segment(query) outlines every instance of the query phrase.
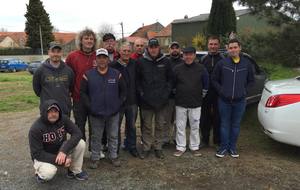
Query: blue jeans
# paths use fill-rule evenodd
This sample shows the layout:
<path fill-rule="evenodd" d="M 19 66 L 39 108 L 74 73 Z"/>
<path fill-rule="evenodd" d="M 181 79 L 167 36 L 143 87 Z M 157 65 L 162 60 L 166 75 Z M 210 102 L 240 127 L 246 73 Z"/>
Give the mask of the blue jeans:
<path fill-rule="evenodd" d="M 229 102 L 225 101 L 220 98 L 219 97 L 218 103 L 220 118 L 221 119 L 220 130 L 221 141 L 220 150 L 231 150 L 236 151 L 236 145 L 240 131 L 240 123 L 242 119 L 243 113 L 244 115 L 246 105 L 246 101 L 245 99 L 235 102 Z"/>
<path fill-rule="evenodd" d="M 121 108 L 119 113 L 120 117 L 119 122 L 119 126 L 118 143 L 118 147 L 120 147 L 121 143 L 121 126 L 124 115 L 125 115 L 125 136 L 126 138 L 124 140 L 125 149 L 132 150 L 132 149 L 136 149 L 136 129 L 135 124 L 137 117 L 137 109 L 138 111 L 137 105 L 129 105 Z"/>

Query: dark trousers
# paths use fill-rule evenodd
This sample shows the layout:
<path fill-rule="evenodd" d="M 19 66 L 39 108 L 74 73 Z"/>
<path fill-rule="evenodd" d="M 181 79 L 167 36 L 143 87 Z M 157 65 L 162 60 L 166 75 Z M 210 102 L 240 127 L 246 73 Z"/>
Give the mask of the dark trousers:
<path fill-rule="evenodd" d="M 81 131 L 82 133 L 82 138 L 85 142 L 86 141 L 86 137 L 85 130 L 86 121 L 88 120 L 88 124 L 89 138 L 88 140 L 89 144 L 89 150 L 90 152 L 91 138 L 91 128 L 90 121 L 88 119 L 88 111 L 85 107 L 81 101 L 77 102 L 74 101 L 73 104 L 73 110 L 75 121 L 75 123 Z"/>
<path fill-rule="evenodd" d="M 203 100 L 201 113 L 200 126 L 202 139 L 202 143 L 209 144 L 210 134 L 211 129 L 213 129 L 213 143 L 216 144 L 220 144 L 220 119 L 218 107 L 218 97 L 216 94 L 212 94 L 208 93 L 206 97 Z"/>
<path fill-rule="evenodd" d="M 125 136 L 126 138 L 124 140 L 125 149 L 129 150 L 136 149 L 136 129 L 135 124 L 137 117 L 137 109 L 138 111 L 137 105 L 129 105 L 121 108 L 119 113 L 120 117 L 119 124 L 118 146 L 119 148 L 121 144 L 121 127 L 123 118 L 125 115 Z"/>

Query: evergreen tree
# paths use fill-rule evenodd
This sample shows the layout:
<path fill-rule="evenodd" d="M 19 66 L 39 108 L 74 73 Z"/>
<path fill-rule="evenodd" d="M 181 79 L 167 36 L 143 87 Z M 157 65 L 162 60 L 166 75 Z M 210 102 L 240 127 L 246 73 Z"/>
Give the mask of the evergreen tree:
<path fill-rule="evenodd" d="M 236 32 L 236 17 L 234 9 L 232 4 L 232 0 L 213 0 L 210 12 L 207 30 L 209 35 L 213 35 L 226 36 L 231 32 Z"/>
<path fill-rule="evenodd" d="M 43 4 L 40 0 L 29 0 L 29 4 L 25 6 L 27 6 L 27 11 L 25 15 L 25 16 L 27 20 L 25 24 L 25 31 L 27 35 L 27 40 L 26 45 L 36 50 L 40 48 L 41 47 L 39 27 L 41 27 L 42 38 L 43 42 L 43 48 L 46 49 L 46 48 L 49 43 L 49 42 L 54 41 L 54 36 L 52 32 L 53 31 L 53 27 L 50 21 L 49 15 L 45 10 Z"/>

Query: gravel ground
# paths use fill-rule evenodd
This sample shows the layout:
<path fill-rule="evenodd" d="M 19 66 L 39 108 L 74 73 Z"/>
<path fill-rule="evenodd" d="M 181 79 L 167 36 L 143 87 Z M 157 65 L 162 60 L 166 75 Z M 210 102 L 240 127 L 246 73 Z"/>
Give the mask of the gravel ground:
<path fill-rule="evenodd" d="M 234 159 L 228 156 L 222 159 L 218 159 L 214 156 L 216 148 L 212 147 L 203 149 L 203 157 L 193 157 L 190 152 L 186 152 L 182 157 L 178 158 L 171 155 L 175 149 L 174 144 L 166 147 L 165 152 L 166 158 L 162 161 L 155 158 L 153 153 L 147 160 L 141 160 L 130 156 L 127 152 L 121 151 L 120 157 L 122 165 L 120 168 L 115 168 L 110 165 L 107 160 L 101 160 L 98 170 L 93 170 L 86 168 L 89 161 L 89 156 L 86 152 L 84 167 L 89 174 L 89 180 L 82 182 L 65 178 L 66 171 L 62 168 L 58 170 L 58 173 L 53 180 L 45 184 L 37 184 L 34 177 L 33 172 L 32 162 L 30 158 L 27 135 L 30 127 L 33 122 L 38 116 L 38 109 L 32 111 L 12 113 L 1 113 L 0 116 L 1 121 L 0 126 L 0 143 L 1 147 L 0 152 L 1 159 L 0 168 L 0 190 L 13 189 L 126 189 L 266 189 L 270 190 L 295 189 L 300 189 L 300 149 L 296 147 L 290 146 L 275 142 L 264 135 L 258 127 L 254 126 L 250 126 L 251 122 L 243 125 L 239 142 L 240 158 Z M 251 109 L 254 113 L 255 108 Z"/>

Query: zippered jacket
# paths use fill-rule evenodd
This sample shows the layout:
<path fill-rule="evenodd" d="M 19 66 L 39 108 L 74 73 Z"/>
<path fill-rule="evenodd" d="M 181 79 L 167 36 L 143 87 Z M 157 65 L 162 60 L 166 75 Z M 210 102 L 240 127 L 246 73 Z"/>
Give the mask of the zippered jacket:
<path fill-rule="evenodd" d="M 245 98 L 247 94 L 247 89 L 254 84 L 255 80 L 254 75 L 254 68 L 252 64 L 251 64 L 249 60 L 242 56 L 241 55 L 239 63 L 234 63 L 231 57 L 226 58 L 219 61 L 215 67 L 212 74 L 212 83 L 214 87 L 218 93 L 219 97 L 226 101 L 231 101 L 229 102 L 237 101 L 241 100 Z"/>

